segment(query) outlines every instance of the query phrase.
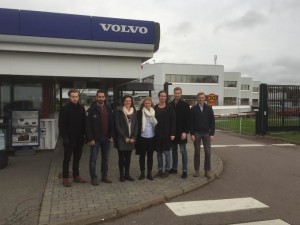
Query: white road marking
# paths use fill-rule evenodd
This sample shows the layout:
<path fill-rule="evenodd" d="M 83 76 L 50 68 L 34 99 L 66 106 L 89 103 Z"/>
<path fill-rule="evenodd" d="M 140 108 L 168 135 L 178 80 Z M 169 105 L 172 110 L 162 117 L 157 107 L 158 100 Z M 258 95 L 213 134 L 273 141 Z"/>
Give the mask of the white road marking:
<path fill-rule="evenodd" d="M 245 223 L 235 224 L 231 224 L 234 225 L 291 225 L 279 219 L 276 220 L 261 221 L 255 222 Z"/>
<path fill-rule="evenodd" d="M 266 208 L 270 207 L 258 201 L 253 198 L 236 198 L 234 199 L 209 200 L 201 201 L 178 202 L 170 203 L 166 203 L 167 206 L 178 216 L 184 216 L 202 214 L 214 213 L 234 211 L 245 210 L 259 208 Z"/>
<path fill-rule="evenodd" d="M 234 147 L 260 147 L 269 146 L 267 147 L 273 146 L 286 147 L 291 146 L 295 146 L 295 144 L 285 143 L 281 144 L 272 144 L 268 145 L 262 144 L 244 144 L 228 145 L 212 145 L 211 147 L 215 148 L 219 148 Z M 200 146 L 203 147 L 203 145 Z"/>
<path fill-rule="evenodd" d="M 289 146 L 295 146 L 295 144 L 286 143 L 284 144 L 272 144 L 272 146 L 278 146 L 282 147 Z"/>
<path fill-rule="evenodd" d="M 267 145 L 261 144 L 240 144 L 236 146 L 241 147 L 260 147 L 265 146 Z"/>

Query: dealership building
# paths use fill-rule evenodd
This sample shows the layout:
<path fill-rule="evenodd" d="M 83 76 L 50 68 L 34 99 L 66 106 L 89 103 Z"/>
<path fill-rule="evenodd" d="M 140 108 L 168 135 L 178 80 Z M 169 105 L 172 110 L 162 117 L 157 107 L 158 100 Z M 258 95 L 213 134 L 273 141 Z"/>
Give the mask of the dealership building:
<path fill-rule="evenodd" d="M 41 149 L 50 149 L 55 147 L 57 136 L 57 106 L 62 102 L 56 101 L 62 98 L 62 90 L 70 88 L 116 90 L 120 87 L 132 81 L 140 79 L 141 71 L 141 64 L 152 57 L 159 47 L 160 35 L 160 29 L 159 24 L 153 21 L 147 21 L 111 18 L 66 14 L 9 9 L 0 9 L 0 119 L 1 133 L 6 132 L 5 145 L 0 140 L 0 150 L 2 145 L 17 146 L 36 146 Z M 38 111 L 37 115 L 34 111 Z"/>

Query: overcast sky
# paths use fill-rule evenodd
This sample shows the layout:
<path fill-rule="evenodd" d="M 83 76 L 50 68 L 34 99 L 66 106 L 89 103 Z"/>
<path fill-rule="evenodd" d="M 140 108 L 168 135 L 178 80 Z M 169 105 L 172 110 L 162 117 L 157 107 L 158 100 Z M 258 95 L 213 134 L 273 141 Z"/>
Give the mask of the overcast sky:
<path fill-rule="evenodd" d="M 73 0 L 0 0 L 0 8 L 8 8 L 54 12 L 78 14 L 82 15 L 97 16 L 154 21 L 160 23 L 161 29 L 160 49 L 154 54 L 154 58 L 148 61 L 151 63 L 156 62 L 206 64 L 214 64 L 214 54 L 218 57 L 217 64 L 224 65 L 226 72 L 240 72 L 245 76 L 250 76 L 257 80 L 267 83 L 278 84 L 300 84 L 300 0 L 294 0 L 174 0 Z"/>

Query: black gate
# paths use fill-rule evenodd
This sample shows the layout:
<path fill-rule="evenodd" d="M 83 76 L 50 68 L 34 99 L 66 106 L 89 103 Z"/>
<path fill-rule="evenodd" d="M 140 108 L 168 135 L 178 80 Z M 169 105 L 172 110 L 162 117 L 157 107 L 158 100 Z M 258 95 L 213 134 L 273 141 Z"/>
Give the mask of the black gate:
<path fill-rule="evenodd" d="M 260 84 L 260 95 L 259 110 L 257 114 L 256 129 L 256 134 L 265 134 L 269 131 L 287 131 L 296 130 L 300 131 L 300 86 L 292 85 L 274 85 Z"/>

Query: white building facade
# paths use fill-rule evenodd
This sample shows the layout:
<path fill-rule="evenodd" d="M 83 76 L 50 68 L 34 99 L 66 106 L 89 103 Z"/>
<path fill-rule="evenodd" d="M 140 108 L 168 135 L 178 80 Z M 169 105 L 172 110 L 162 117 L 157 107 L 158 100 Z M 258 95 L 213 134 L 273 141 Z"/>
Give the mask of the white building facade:
<path fill-rule="evenodd" d="M 260 81 L 255 81 L 250 77 L 243 77 L 240 72 L 224 72 L 224 65 L 212 65 L 190 64 L 157 63 L 155 64 L 144 64 L 142 68 L 141 77 L 144 82 L 153 82 L 155 90 L 153 95 L 154 101 L 157 101 L 156 96 L 159 91 L 164 89 L 164 83 L 169 81 L 168 90 L 168 94 L 172 100 L 173 90 L 177 86 L 182 88 L 183 94 L 183 98 L 192 106 L 196 101 L 196 94 L 201 91 L 208 95 L 213 93 L 216 97 L 216 102 L 214 108 L 217 109 L 222 106 L 224 108 L 235 108 L 235 110 L 231 110 L 230 113 L 251 111 L 251 106 L 258 106 L 259 88 Z"/>

